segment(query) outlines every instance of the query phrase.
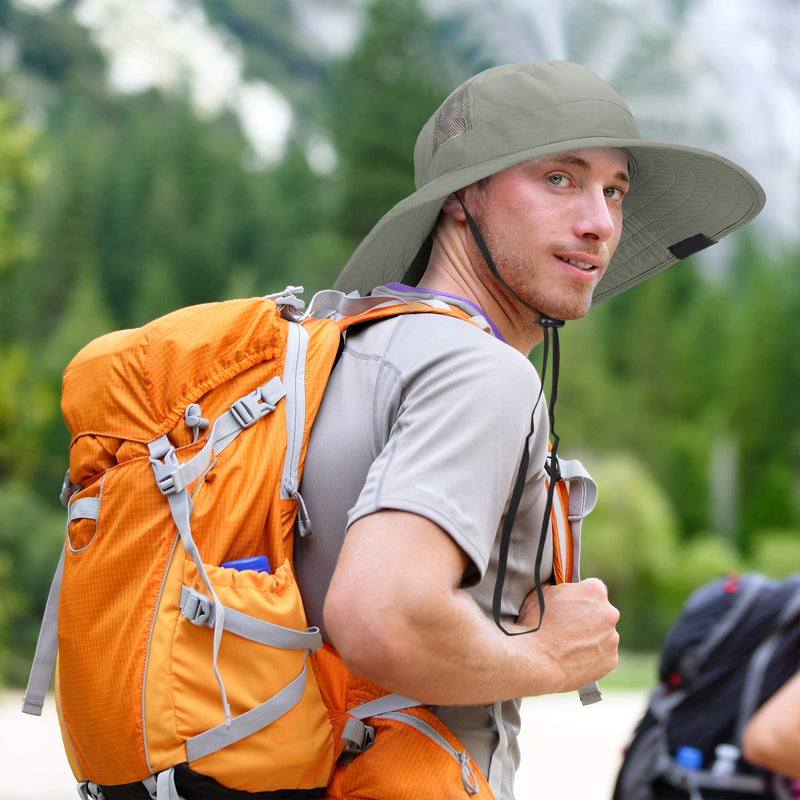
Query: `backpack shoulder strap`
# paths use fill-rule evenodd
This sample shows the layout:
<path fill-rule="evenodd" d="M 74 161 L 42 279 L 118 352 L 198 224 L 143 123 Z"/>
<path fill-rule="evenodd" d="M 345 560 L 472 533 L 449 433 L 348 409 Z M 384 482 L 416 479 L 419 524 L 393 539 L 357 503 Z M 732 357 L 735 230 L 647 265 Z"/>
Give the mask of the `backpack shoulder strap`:
<path fill-rule="evenodd" d="M 342 330 L 359 324 L 409 313 L 435 313 L 467 320 L 485 330 L 489 330 L 488 321 L 481 315 L 471 315 L 457 307 L 435 298 L 408 300 L 393 296 L 372 295 L 365 297 L 346 295 L 336 290 L 324 290 L 314 295 L 304 316 L 305 318 L 332 319 L 338 322 Z"/>
<path fill-rule="evenodd" d="M 577 460 L 566 460 L 556 457 L 557 469 L 556 495 L 558 502 L 553 504 L 551 512 L 551 523 L 553 535 L 554 565 L 554 578 L 556 583 L 580 581 L 580 544 L 582 520 L 594 509 L 597 499 L 597 485 L 581 462 Z M 549 478 L 545 481 L 549 486 Z"/>
<path fill-rule="evenodd" d="M 740 623 L 749 612 L 758 599 L 759 594 L 767 584 L 767 580 L 764 576 L 754 573 L 741 582 L 736 600 L 728 610 L 714 625 L 704 638 L 696 646 L 687 648 L 678 661 L 678 670 L 683 677 L 685 683 L 691 683 L 712 653 L 731 633 Z"/>
<path fill-rule="evenodd" d="M 553 571 L 555 583 L 576 582 L 580 581 L 580 544 L 582 520 L 594 509 L 597 498 L 597 485 L 580 461 L 559 459 L 556 455 L 555 471 L 549 469 L 548 474 L 556 477 L 555 495 L 551 510 L 551 524 L 553 547 Z M 602 697 L 598 684 L 595 682 L 581 688 L 578 692 L 582 705 L 587 705 L 600 701 Z M 552 461 L 552 452 L 547 458 Z M 545 484 L 549 486 L 549 476 Z"/>

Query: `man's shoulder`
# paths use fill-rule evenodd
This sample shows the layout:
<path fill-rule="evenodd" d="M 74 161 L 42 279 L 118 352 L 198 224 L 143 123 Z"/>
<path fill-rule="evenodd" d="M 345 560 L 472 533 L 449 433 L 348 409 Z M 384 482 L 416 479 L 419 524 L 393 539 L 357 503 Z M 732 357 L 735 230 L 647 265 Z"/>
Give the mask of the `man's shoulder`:
<path fill-rule="evenodd" d="M 420 370 L 455 370 L 466 377 L 479 375 L 505 381 L 510 379 L 538 386 L 538 376 L 533 365 L 525 356 L 478 325 L 461 317 L 434 313 L 414 313 L 391 317 L 364 327 L 351 342 L 351 346 L 355 349 L 390 362 L 402 375 L 418 374 Z"/>

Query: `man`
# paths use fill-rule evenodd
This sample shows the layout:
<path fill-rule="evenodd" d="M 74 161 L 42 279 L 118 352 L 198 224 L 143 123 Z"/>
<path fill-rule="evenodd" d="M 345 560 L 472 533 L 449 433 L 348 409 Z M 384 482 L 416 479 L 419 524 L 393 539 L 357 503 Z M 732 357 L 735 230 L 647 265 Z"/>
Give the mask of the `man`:
<path fill-rule="evenodd" d="M 617 664 L 617 613 L 598 579 L 552 586 L 552 542 L 547 538 L 537 559 L 546 495 L 547 413 L 539 378 L 526 356 L 555 321 L 582 317 L 594 302 L 617 293 L 706 246 L 753 218 L 764 204 L 763 191 L 750 175 L 722 158 L 699 150 L 643 141 L 627 106 L 605 82 L 583 67 L 564 61 L 501 66 L 479 74 L 453 92 L 425 125 L 415 146 L 416 191 L 388 212 L 357 249 L 339 277 L 337 288 L 412 298 L 419 294 L 444 300 L 485 321 L 488 333 L 461 320 L 427 313 L 399 316 L 350 332 L 312 432 L 302 489 L 315 531 L 297 547 L 298 574 L 312 624 L 319 624 L 352 672 L 389 690 L 430 705 L 477 762 L 497 798 L 513 799 L 520 697 L 577 689 L 607 674 Z M 524 446 L 530 451 L 529 469 L 513 526 L 500 615 L 508 633 L 523 633 L 539 625 L 536 562 L 546 609 L 538 632 L 508 636 L 490 619 L 501 532 Z"/>

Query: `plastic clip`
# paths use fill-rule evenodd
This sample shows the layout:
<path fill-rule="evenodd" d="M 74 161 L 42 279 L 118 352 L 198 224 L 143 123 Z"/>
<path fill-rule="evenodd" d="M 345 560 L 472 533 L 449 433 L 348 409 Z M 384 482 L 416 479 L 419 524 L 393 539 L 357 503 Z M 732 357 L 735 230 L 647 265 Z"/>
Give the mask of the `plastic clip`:
<path fill-rule="evenodd" d="M 565 326 L 565 321 L 543 315 L 535 320 L 536 324 L 544 328 L 561 328 Z"/>
<path fill-rule="evenodd" d="M 265 402 L 261 403 L 261 390 L 260 388 L 251 394 L 238 400 L 231 405 L 229 410 L 236 421 L 243 429 L 251 426 L 267 413 L 275 407 Z"/>
<path fill-rule="evenodd" d="M 374 728 L 351 716 L 346 723 L 342 733 L 342 739 L 346 743 L 339 760 L 340 765 L 350 763 L 354 757 L 364 752 L 370 748 L 374 742 L 375 738 L 375 732 Z"/>
<path fill-rule="evenodd" d="M 156 483 L 161 493 L 165 495 L 174 494 L 182 491 L 185 487 L 181 479 L 179 470 L 180 464 L 173 448 L 165 454 L 163 461 L 151 456 L 149 460 L 154 471 Z"/>
<path fill-rule="evenodd" d="M 562 476 L 560 464 L 560 460 L 556 457 L 554 461 L 551 453 L 548 453 L 546 461 L 545 470 L 551 479 L 557 482 L 561 480 Z"/>
<path fill-rule="evenodd" d="M 79 484 L 75 484 L 71 481 L 69 469 L 66 472 L 62 485 L 59 497 L 62 506 L 68 507 L 71 497 L 83 487 Z"/>
<path fill-rule="evenodd" d="M 202 626 L 213 622 L 213 613 L 214 609 L 213 605 L 208 598 L 192 589 L 187 590 L 185 586 L 182 592 L 180 606 L 181 614 L 192 624 L 198 626 Z"/>

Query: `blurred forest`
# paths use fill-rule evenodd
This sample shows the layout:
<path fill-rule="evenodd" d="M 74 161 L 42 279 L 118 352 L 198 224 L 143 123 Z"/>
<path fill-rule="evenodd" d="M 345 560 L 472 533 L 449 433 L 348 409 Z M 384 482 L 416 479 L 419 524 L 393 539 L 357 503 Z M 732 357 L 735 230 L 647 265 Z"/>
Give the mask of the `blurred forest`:
<path fill-rule="evenodd" d="M 57 499 L 68 460 L 69 437 L 59 411 L 61 373 L 72 355 L 91 338 L 115 328 L 135 326 L 184 304 L 274 292 L 288 284 L 305 285 L 307 297 L 330 284 L 357 243 L 383 212 L 413 189 L 412 149 L 418 130 L 439 102 L 465 77 L 494 63 L 458 15 L 431 16 L 417 0 L 366 3 L 358 39 L 345 54 L 326 53 L 302 33 L 291 1 L 208 0 L 201 5 L 209 21 L 237 41 L 247 77 L 275 85 L 293 105 L 292 133 L 279 160 L 259 163 L 234 114 L 198 115 L 187 92 L 150 90 L 126 94 L 109 89 L 106 56 L 74 14 L 76 3 L 66 0 L 42 11 L 0 0 L 0 345 L 0 683 L 18 685 L 26 676 L 46 595 L 62 543 L 64 516 Z M 800 565 L 798 474 L 800 450 L 800 280 L 800 245 L 765 249 L 757 231 L 745 231 L 727 249 L 725 274 L 711 281 L 697 275 L 702 264 L 685 262 L 591 312 L 587 319 L 564 329 L 557 424 L 563 456 L 582 458 L 601 486 L 600 504 L 584 526 L 583 573 L 604 577 L 622 614 L 623 647 L 654 649 L 689 590 L 719 573 L 757 569 L 780 578 Z M 308 153 L 322 135 L 336 157 L 329 169 L 316 166 Z"/>

